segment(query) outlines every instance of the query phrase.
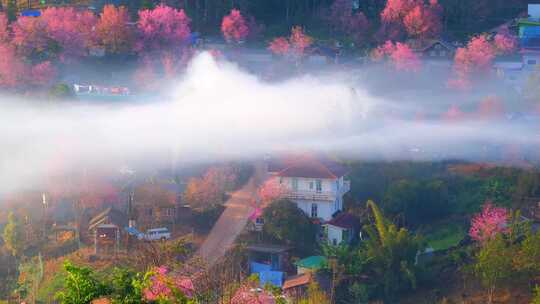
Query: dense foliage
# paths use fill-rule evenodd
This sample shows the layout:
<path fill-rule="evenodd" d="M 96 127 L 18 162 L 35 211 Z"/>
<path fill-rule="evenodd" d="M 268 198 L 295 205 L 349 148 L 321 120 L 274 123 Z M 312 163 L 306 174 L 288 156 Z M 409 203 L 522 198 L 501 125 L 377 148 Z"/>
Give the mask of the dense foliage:
<path fill-rule="evenodd" d="M 297 207 L 295 203 L 285 199 L 281 199 L 273 202 L 263 212 L 264 225 L 263 228 L 264 233 L 271 238 L 288 245 L 293 246 L 300 253 L 307 253 L 312 252 L 316 243 L 316 228 L 302 210 Z"/>

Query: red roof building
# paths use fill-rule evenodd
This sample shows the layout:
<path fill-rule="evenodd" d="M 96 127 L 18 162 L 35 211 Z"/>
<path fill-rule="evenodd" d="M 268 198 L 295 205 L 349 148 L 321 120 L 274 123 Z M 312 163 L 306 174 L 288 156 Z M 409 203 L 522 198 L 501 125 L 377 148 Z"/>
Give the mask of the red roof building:
<path fill-rule="evenodd" d="M 267 162 L 268 172 L 272 181 L 279 185 L 283 190 L 282 196 L 296 203 L 299 208 L 307 215 L 315 220 L 326 221 L 332 219 L 332 216 L 342 210 L 343 206 L 343 197 L 350 189 L 350 182 L 344 179 L 348 171 L 346 166 L 325 156 L 319 156 L 303 154 L 284 157 L 276 159 L 272 159 Z"/>

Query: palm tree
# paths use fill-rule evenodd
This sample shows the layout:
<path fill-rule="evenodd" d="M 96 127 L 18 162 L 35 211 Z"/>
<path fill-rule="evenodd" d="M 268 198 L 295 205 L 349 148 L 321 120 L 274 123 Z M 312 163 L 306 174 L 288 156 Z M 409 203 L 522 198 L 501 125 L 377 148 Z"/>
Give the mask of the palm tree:
<path fill-rule="evenodd" d="M 421 248 L 421 242 L 418 236 L 412 235 L 404 228 L 399 228 L 384 217 L 378 206 L 371 200 L 366 204 L 372 211 L 374 218 L 374 225 L 369 225 L 364 227 L 369 237 L 365 242 L 364 248 L 370 270 L 377 281 L 382 286 L 385 298 L 391 298 L 399 291 L 405 288 L 416 288 L 416 274 L 417 270 L 415 264 L 416 256 Z"/>

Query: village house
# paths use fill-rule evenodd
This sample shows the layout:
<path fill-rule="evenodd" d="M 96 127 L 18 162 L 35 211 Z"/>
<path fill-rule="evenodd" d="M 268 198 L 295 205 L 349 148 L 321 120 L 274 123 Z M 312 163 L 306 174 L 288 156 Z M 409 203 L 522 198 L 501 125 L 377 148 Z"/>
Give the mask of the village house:
<path fill-rule="evenodd" d="M 424 60 L 440 60 L 448 62 L 454 61 L 453 60 L 457 47 L 453 44 L 442 39 L 436 39 L 424 40 L 416 39 L 412 39 L 408 41 L 407 40 L 407 44 L 418 56 Z"/>
<path fill-rule="evenodd" d="M 148 182 L 135 187 L 132 196 L 130 206 L 128 206 L 130 217 L 136 220 L 136 227 L 142 231 L 146 229 L 165 227 L 172 231 L 179 215 L 179 211 L 182 207 L 180 204 L 180 199 L 181 191 L 176 183 L 157 182 L 153 183 Z"/>
<path fill-rule="evenodd" d="M 331 220 L 327 222 L 323 225 L 325 233 L 324 234 L 327 241 L 329 245 L 339 245 L 343 243 L 348 244 L 352 242 L 360 232 L 360 220 L 356 217 L 348 213 L 340 213 Z"/>
<path fill-rule="evenodd" d="M 285 190 L 284 196 L 294 202 L 306 215 L 315 220 L 319 220 L 323 222 L 331 220 L 334 215 L 343 209 L 343 197 L 350 189 L 350 181 L 343 179 L 348 170 L 340 164 L 327 158 L 307 156 L 301 156 L 284 159 L 268 161 L 268 173 L 270 179 L 275 179 Z"/>
<path fill-rule="evenodd" d="M 95 255 L 112 254 L 116 254 L 120 248 L 122 238 L 124 234 L 124 229 L 127 227 L 128 223 L 127 215 L 120 211 L 113 208 L 109 207 L 90 220 L 88 230 L 94 241 Z"/>

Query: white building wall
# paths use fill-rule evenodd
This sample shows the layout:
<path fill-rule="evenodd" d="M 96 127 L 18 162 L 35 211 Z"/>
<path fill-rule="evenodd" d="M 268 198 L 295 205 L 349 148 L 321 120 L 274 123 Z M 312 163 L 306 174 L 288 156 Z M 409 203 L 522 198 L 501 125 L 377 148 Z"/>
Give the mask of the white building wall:
<path fill-rule="evenodd" d="M 272 176 L 276 179 L 289 191 L 293 192 L 314 193 L 329 194 L 333 199 L 332 201 L 326 200 L 298 200 L 296 199 L 292 200 L 307 216 L 311 217 L 312 209 L 312 204 L 317 204 L 317 217 L 327 221 L 331 219 L 333 214 L 343 209 L 343 201 L 341 188 L 344 187 L 344 178 L 342 177 L 335 179 L 322 179 L 298 177 L 299 178 Z M 321 184 L 321 190 L 317 192 L 317 180 L 320 180 Z M 293 188 L 294 180 L 298 181 L 296 190 Z"/>
<path fill-rule="evenodd" d="M 336 212 L 335 206 L 336 206 L 334 202 L 318 201 L 294 200 L 292 201 L 297 204 L 298 208 L 302 210 L 307 216 L 311 217 L 312 207 L 313 203 L 317 205 L 317 217 L 322 219 L 326 221 L 332 219 L 332 215 Z"/>
<path fill-rule="evenodd" d="M 339 245 L 342 241 L 342 229 L 338 227 L 331 225 L 327 225 L 328 239 L 328 243 L 331 245 Z"/>
<path fill-rule="evenodd" d="M 532 18 L 540 18 L 540 4 L 528 4 L 528 15 Z"/>

